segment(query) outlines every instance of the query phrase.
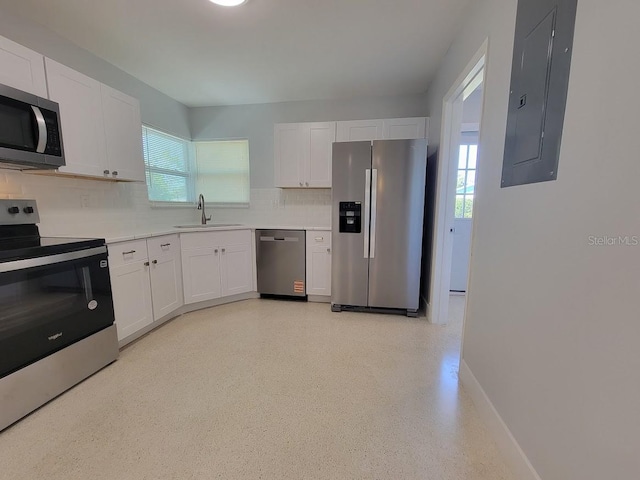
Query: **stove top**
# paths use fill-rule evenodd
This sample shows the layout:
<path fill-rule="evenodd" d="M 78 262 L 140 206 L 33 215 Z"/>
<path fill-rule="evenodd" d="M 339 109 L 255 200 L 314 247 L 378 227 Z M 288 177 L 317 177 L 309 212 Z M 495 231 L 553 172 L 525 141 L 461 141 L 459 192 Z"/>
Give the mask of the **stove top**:
<path fill-rule="evenodd" d="M 9 261 L 71 252 L 105 245 L 105 239 L 72 238 L 58 237 L 41 237 L 36 222 L 40 220 L 34 200 L 0 200 L 0 263 Z"/>

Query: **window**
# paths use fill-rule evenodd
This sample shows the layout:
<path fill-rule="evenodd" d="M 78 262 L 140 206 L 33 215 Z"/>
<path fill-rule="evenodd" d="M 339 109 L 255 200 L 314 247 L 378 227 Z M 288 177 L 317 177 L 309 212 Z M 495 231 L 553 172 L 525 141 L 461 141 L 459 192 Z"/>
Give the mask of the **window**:
<path fill-rule="evenodd" d="M 474 139 L 475 143 L 471 143 L 469 136 L 463 134 L 462 141 L 460 146 L 458 172 L 456 190 L 455 218 L 472 218 L 475 187 L 476 167 L 478 151 L 477 140 Z M 472 135 L 477 138 L 477 134 Z"/>
<path fill-rule="evenodd" d="M 203 194 L 208 202 L 217 203 L 248 204 L 250 192 L 249 175 L 249 152 L 247 140 L 195 142 L 195 153 L 197 173 L 196 182 L 196 191 Z"/>
<path fill-rule="evenodd" d="M 208 203 L 235 205 L 248 205 L 250 194 L 249 167 L 249 149 L 247 140 L 229 140 L 198 142 L 192 142 L 143 126 L 143 149 L 149 200 L 153 202 L 181 204 L 195 203 L 198 194 L 202 193 Z"/>
<path fill-rule="evenodd" d="M 191 186 L 191 173 L 189 155 L 189 142 L 185 140 L 163 133 L 143 125 L 143 153 L 144 157 L 149 200 L 159 202 L 189 202 L 193 197 Z"/>

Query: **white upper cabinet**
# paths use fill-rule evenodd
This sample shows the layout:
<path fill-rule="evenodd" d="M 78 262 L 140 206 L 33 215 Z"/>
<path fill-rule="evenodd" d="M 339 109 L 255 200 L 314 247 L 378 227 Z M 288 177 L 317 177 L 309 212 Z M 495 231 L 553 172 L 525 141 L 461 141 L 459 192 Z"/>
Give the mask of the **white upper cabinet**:
<path fill-rule="evenodd" d="M 51 100 L 59 103 L 66 165 L 58 169 L 60 173 L 75 175 L 88 176 L 130 181 L 145 181 L 145 176 L 142 149 L 142 129 L 139 104 L 137 100 L 53 60 L 46 58 L 47 82 Z"/>
<path fill-rule="evenodd" d="M 4 37 L 0 37 L 0 83 L 44 98 L 48 98 L 47 88 L 43 55 L 31 50 Z"/>
<path fill-rule="evenodd" d="M 336 140 L 337 142 L 360 141 L 369 141 L 382 139 L 383 131 L 383 120 L 358 120 L 356 121 L 343 121 L 337 122 L 337 135 Z"/>
<path fill-rule="evenodd" d="M 409 118 L 379 119 L 369 120 L 347 121 L 337 122 L 337 142 L 358 141 L 390 140 L 427 138 L 428 118 L 422 117 L 413 117 Z"/>
<path fill-rule="evenodd" d="M 134 98 L 105 85 L 101 85 L 103 113 L 107 152 L 107 165 L 112 178 L 145 182 L 145 174 L 142 147 L 142 128 L 139 101 Z"/>
<path fill-rule="evenodd" d="M 72 69 L 47 58 L 45 61 L 47 70 L 47 78 L 51 100 L 59 103 L 66 165 L 59 168 L 60 172 L 80 175 L 97 176 L 103 176 L 106 168 L 106 149 L 102 109 L 101 84 L 95 80 Z"/>
<path fill-rule="evenodd" d="M 300 124 L 276 124 L 274 128 L 274 147 L 275 169 L 275 184 L 277 187 L 288 188 L 302 187 L 302 173 L 301 169 L 302 165 L 301 159 L 302 153 L 302 141 L 300 131 Z"/>
<path fill-rule="evenodd" d="M 320 123 L 275 124 L 274 132 L 275 183 L 277 187 L 286 188 L 331 188 L 331 165 L 332 145 L 335 139 L 336 122 L 323 122 Z"/>
<path fill-rule="evenodd" d="M 383 120 L 382 138 L 386 140 L 417 139 L 427 138 L 427 129 L 428 119 L 423 117 L 417 117 L 415 118 L 407 118 L 387 119 Z"/>
<path fill-rule="evenodd" d="M 301 133 L 303 153 L 302 158 L 305 175 L 304 181 L 305 187 L 322 188 L 330 188 L 332 183 L 332 146 L 335 141 L 336 135 L 336 122 L 325 122 L 323 123 L 307 123 L 301 124 Z"/>

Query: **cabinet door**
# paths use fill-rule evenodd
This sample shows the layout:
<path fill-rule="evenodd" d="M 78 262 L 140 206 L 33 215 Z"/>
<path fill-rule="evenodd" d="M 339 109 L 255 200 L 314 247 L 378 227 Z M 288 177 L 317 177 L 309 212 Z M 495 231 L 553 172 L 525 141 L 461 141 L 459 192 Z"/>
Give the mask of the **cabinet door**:
<path fill-rule="evenodd" d="M 111 267 L 110 270 L 116 323 L 119 341 L 149 325 L 153 322 L 152 302 L 149 275 L 149 267 L 145 265 L 146 262 L 138 262 Z"/>
<path fill-rule="evenodd" d="M 383 138 L 383 120 L 359 120 L 357 121 L 343 121 L 337 122 L 337 130 L 336 141 L 340 142 L 357 141 L 368 141 L 379 140 Z"/>
<path fill-rule="evenodd" d="M 274 128 L 274 148 L 275 170 L 275 186 L 283 188 L 303 187 L 302 156 L 302 150 L 300 130 L 299 124 L 276 124 Z"/>
<path fill-rule="evenodd" d="M 139 103 L 136 99 L 105 85 L 101 85 L 104 122 L 104 129 L 106 140 L 107 164 L 112 178 L 125 180 L 140 181 L 145 181 L 144 163 L 142 149 L 142 128 Z"/>
<path fill-rule="evenodd" d="M 243 244 L 239 245 L 231 245 L 221 247 L 221 266 L 222 296 L 227 296 L 250 292 L 252 289 L 252 268 L 251 264 L 252 258 L 250 244 Z"/>
<path fill-rule="evenodd" d="M 100 83 L 74 70 L 47 58 L 45 62 L 47 71 L 47 79 L 51 100 L 60 103 L 60 114 L 65 154 L 66 166 L 60 168 L 60 172 L 82 175 L 103 176 L 106 168 L 106 147 L 105 142 Z"/>
<path fill-rule="evenodd" d="M 179 239 L 178 235 L 170 235 L 147 240 L 151 268 L 150 273 L 153 307 L 154 321 L 169 315 L 183 305 L 183 293 L 182 270 Z"/>
<path fill-rule="evenodd" d="M 426 117 L 416 117 L 414 118 L 403 118 L 387 119 L 383 120 L 383 139 L 388 140 L 417 139 L 426 138 Z"/>
<path fill-rule="evenodd" d="M 44 57 L 40 54 L 10 40 L 0 36 L 0 84 L 6 85 L 44 98 L 48 98 L 46 80 L 45 80 Z"/>
<path fill-rule="evenodd" d="M 189 249 L 182 249 L 182 259 L 184 290 L 184 300 L 185 304 L 189 304 L 214 299 L 221 297 L 220 252 L 218 247 L 205 247 L 207 248 Z"/>
<path fill-rule="evenodd" d="M 324 123 L 307 123 L 301 124 L 301 132 L 303 144 L 304 179 L 305 187 L 322 188 L 331 188 L 332 172 L 332 145 L 336 137 L 336 122 L 326 122 Z"/>
<path fill-rule="evenodd" d="M 309 295 L 326 296 L 331 296 L 331 232 L 327 231 L 309 231 L 307 234 L 307 251 L 306 255 L 307 285 L 306 293 Z"/>

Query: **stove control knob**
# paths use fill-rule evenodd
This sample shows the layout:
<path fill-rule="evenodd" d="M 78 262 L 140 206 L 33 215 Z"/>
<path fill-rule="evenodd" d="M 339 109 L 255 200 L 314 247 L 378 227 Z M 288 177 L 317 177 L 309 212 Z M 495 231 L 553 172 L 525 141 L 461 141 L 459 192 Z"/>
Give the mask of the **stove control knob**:
<path fill-rule="evenodd" d="M 8 208 L 8 213 L 14 215 L 14 214 L 18 214 L 20 211 L 19 207 L 15 206 Z"/>
<path fill-rule="evenodd" d="M 23 212 L 26 214 L 30 214 L 34 213 L 34 208 L 30 206 L 28 206 L 23 208 Z"/>

